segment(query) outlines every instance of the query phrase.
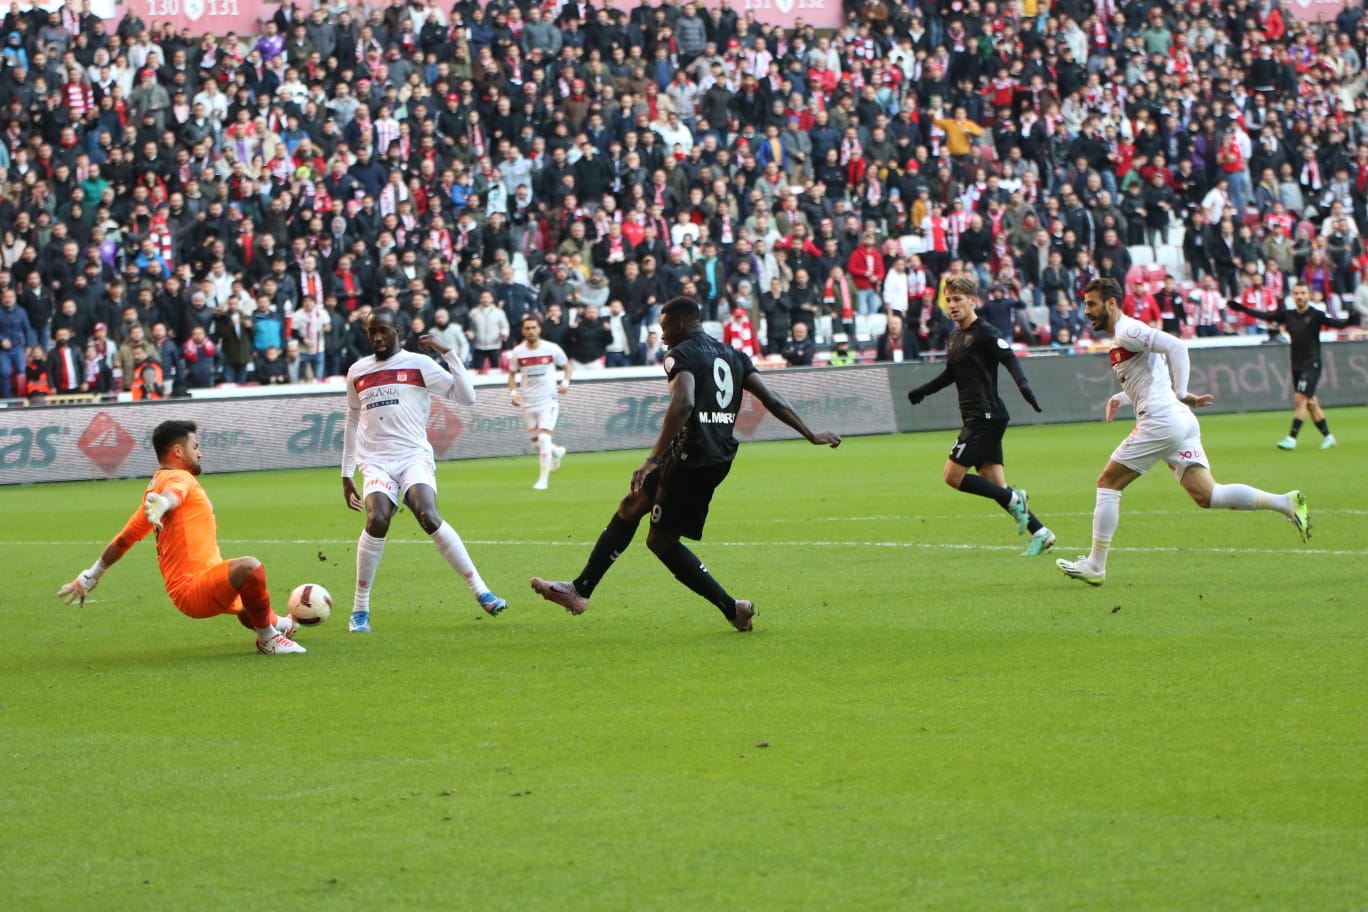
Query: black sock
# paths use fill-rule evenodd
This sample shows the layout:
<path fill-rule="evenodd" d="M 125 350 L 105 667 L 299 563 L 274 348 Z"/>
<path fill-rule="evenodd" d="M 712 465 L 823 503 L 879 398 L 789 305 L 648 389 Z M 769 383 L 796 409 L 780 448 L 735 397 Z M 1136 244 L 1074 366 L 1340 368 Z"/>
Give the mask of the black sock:
<path fill-rule="evenodd" d="M 597 585 L 616 560 L 629 547 L 641 519 L 625 520 L 615 512 L 607 526 L 600 535 L 581 574 L 573 582 L 576 591 L 584 598 L 589 598 Z"/>
<path fill-rule="evenodd" d="M 1012 496 L 1012 492 L 1010 488 L 998 485 L 976 474 L 966 474 L 962 479 L 959 487 L 960 491 L 993 500 L 1005 510 L 1009 508 Z"/>
<path fill-rule="evenodd" d="M 1323 418 L 1320 420 L 1315 422 L 1315 425 L 1322 435 L 1327 437 L 1330 436 L 1330 431 L 1328 425 L 1328 421 Z"/>
<path fill-rule="evenodd" d="M 1291 424 L 1291 428 L 1289 432 L 1289 436 L 1294 439 L 1298 437 L 1301 428 L 1303 424 L 1302 419 L 1294 419 Z"/>
<path fill-rule="evenodd" d="M 1032 512 L 1028 514 L 1028 532 L 1034 535 L 1039 529 L 1044 528 L 1044 525 Z"/>
<path fill-rule="evenodd" d="M 735 602 L 710 573 L 698 558 L 680 541 L 676 539 L 672 546 L 663 553 L 656 555 L 681 583 L 716 606 L 729 621 L 735 619 Z"/>

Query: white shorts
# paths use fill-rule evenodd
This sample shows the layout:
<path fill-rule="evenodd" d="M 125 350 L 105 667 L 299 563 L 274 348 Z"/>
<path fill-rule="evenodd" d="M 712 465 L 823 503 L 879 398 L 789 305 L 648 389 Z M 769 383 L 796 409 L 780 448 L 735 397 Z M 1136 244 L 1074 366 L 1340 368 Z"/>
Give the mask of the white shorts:
<path fill-rule="evenodd" d="M 380 463 L 361 465 L 363 480 L 362 497 L 363 501 L 373 493 L 383 493 L 396 505 L 401 504 L 403 495 L 412 487 L 419 484 L 426 485 L 436 492 L 435 468 L 434 463 L 424 457 L 407 463 L 384 464 Z"/>
<path fill-rule="evenodd" d="M 1147 419 L 1137 424 L 1129 435 L 1111 454 L 1111 459 L 1142 475 L 1160 461 L 1167 463 L 1179 480 L 1190 465 L 1209 467 L 1202 445 L 1198 420 L 1191 411 L 1184 409 L 1167 417 Z"/>
<path fill-rule="evenodd" d="M 524 407 L 523 411 L 526 429 L 530 432 L 535 432 L 539 429 L 547 431 L 553 431 L 557 422 L 559 411 L 559 402 L 555 398 L 548 402 L 535 406 Z"/>

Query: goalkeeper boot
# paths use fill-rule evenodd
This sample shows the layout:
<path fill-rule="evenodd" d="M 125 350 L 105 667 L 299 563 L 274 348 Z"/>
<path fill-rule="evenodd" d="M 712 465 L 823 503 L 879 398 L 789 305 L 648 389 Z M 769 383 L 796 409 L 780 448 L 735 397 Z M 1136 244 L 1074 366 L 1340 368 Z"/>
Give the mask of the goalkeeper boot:
<path fill-rule="evenodd" d="M 1337 442 L 1333 434 L 1330 434 L 1325 436 L 1319 448 L 1323 450 L 1332 448 L 1336 446 Z"/>
<path fill-rule="evenodd" d="M 1105 571 L 1099 572 L 1093 569 L 1088 563 L 1088 557 L 1081 556 L 1075 561 L 1070 561 L 1063 559 L 1057 559 L 1056 563 L 1060 570 L 1068 577 L 1072 579 L 1078 579 L 1093 587 L 1098 587 L 1102 585 L 1105 579 Z"/>
<path fill-rule="evenodd" d="M 735 617 L 731 621 L 732 626 L 739 632 L 749 632 L 753 631 L 752 619 L 757 613 L 752 602 L 745 600 L 738 600 L 735 604 Z"/>
<path fill-rule="evenodd" d="M 1052 549 L 1056 542 L 1056 536 L 1046 527 L 1042 527 L 1033 534 L 1031 540 L 1022 556 L 1036 556 Z"/>
<path fill-rule="evenodd" d="M 561 606 L 573 615 L 579 615 L 585 612 L 589 606 L 589 600 L 580 595 L 572 583 L 567 581 L 550 581 L 535 577 L 530 580 L 531 587 L 545 599 Z"/>
<path fill-rule="evenodd" d="M 271 655 L 292 654 L 305 654 L 307 649 L 278 632 L 266 638 L 258 638 L 256 642 L 257 651 L 263 654 Z"/>
<path fill-rule="evenodd" d="M 1019 535 L 1024 533 L 1028 529 L 1030 512 L 1028 493 L 1023 489 L 1013 489 L 1013 497 L 1008 507 L 1008 511 L 1016 521 Z"/>
<path fill-rule="evenodd" d="M 1307 502 L 1305 495 L 1300 490 L 1295 490 L 1288 493 L 1293 505 L 1293 514 L 1289 519 L 1296 527 L 1303 541 L 1309 541 L 1311 534 L 1311 524 Z"/>
<path fill-rule="evenodd" d="M 490 591 L 486 591 L 477 597 L 477 601 L 486 613 L 492 616 L 496 616 L 506 609 L 508 604 L 507 601 L 499 597 Z"/>
<path fill-rule="evenodd" d="M 1284 450 L 1294 450 L 1297 445 L 1297 439 L 1289 435 L 1277 443 L 1277 448 Z"/>
<path fill-rule="evenodd" d="M 348 628 L 349 632 L 356 633 L 371 633 L 371 628 L 369 616 L 369 611 L 353 611 L 350 617 Z"/>
<path fill-rule="evenodd" d="M 288 639 L 293 639 L 300 628 L 299 622 L 290 615 L 287 615 L 278 617 L 274 625 L 277 631 Z"/>

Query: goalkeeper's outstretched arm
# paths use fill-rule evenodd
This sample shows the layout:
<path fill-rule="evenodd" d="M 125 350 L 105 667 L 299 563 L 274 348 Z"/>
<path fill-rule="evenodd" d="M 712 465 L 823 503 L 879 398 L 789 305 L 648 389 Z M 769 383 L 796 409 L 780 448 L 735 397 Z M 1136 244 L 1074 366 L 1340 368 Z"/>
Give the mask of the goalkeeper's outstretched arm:
<path fill-rule="evenodd" d="M 57 596 L 69 605 L 78 600 L 83 606 L 86 597 L 98 584 L 106 571 L 153 528 L 161 529 L 165 515 L 180 505 L 180 500 L 175 493 L 160 494 L 153 492 L 146 495 L 144 502 L 128 521 L 120 532 L 106 546 L 95 562 L 58 590 Z"/>

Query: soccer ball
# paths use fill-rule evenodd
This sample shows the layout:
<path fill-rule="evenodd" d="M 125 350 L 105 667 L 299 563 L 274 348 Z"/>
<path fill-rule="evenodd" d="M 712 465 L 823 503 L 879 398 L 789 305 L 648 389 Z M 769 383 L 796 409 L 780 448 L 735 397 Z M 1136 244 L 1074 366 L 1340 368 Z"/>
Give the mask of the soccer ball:
<path fill-rule="evenodd" d="M 332 598 L 325 588 L 315 583 L 306 583 L 297 587 L 291 592 L 288 602 L 290 615 L 302 625 L 313 625 L 321 623 L 330 616 L 332 608 Z"/>

